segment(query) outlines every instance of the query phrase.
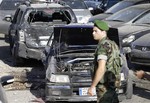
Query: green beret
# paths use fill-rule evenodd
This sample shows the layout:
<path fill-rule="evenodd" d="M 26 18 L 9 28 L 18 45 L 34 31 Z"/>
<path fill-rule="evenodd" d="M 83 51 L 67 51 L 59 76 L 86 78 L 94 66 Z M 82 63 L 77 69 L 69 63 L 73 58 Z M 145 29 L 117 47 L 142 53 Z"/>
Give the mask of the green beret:
<path fill-rule="evenodd" d="M 106 22 L 98 20 L 95 20 L 94 22 L 94 26 L 98 27 L 100 30 L 104 31 L 108 31 L 109 29 L 108 24 Z"/>

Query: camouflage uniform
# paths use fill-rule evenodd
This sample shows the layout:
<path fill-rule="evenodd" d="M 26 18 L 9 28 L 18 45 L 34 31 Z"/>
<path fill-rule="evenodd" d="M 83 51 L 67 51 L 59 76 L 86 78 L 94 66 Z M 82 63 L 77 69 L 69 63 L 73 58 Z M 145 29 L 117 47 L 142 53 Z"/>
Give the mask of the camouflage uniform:
<path fill-rule="evenodd" d="M 118 46 L 115 44 L 116 43 L 110 40 L 106 37 L 102 39 L 99 43 L 96 50 L 95 51 L 94 57 L 95 55 L 94 63 L 94 69 L 93 73 L 94 71 L 93 75 L 94 73 L 93 77 L 94 76 L 96 71 L 98 67 L 98 63 L 97 61 L 101 59 L 108 61 L 106 63 L 106 69 L 105 74 L 106 72 L 107 71 L 111 71 L 114 75 L 115 73 L 115 76 L 120 74 L 117 73 L 120 73 L 120 69 L 119 69 L 115 67 L 114 68 L 113 61 L 114 63 L 114 58 L 118 58 L 119 56 L 120 50 L 119 52 Z M 112 95 L 116 94 L 115 89 L 107 88 L 106 87 L 104 84 L 105 81 L 104 80 L 105 76 L 103 76 L 103 77 L 97 85 L 96 87 L 98 100 L 97 99 L 98 103 L 112 103 L 111 97 L 112 97 Z M 117 95 L 115 99 L 115 95 L 112 99 L 114 99 L 116 100 L 114 101 L 118 101 Z M 118 102 L 113 102 L 116 103 Z"/>

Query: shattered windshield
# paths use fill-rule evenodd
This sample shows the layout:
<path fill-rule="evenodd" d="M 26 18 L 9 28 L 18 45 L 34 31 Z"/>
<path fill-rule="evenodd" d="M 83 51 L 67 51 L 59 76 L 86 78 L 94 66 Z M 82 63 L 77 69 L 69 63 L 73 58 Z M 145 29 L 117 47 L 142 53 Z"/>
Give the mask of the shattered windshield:
<path fill-rule="evenodd" d="M 27 16 L 27 20 L 29 23 L 40 22 L 51 22 L 58 21 L 56 22 L 60 23 L 67 22 L 65 23 L 71 22 L 71 16 L 69 12 L 69 10 L 65 9 L 62 10 L 57 8 L 58 9 L 54 8 L 53 9 L 51 8 L 52 9 L 46 8 L 44 9 L 38 9 L 30 10 L 28 14 L 25 16 Z"/>

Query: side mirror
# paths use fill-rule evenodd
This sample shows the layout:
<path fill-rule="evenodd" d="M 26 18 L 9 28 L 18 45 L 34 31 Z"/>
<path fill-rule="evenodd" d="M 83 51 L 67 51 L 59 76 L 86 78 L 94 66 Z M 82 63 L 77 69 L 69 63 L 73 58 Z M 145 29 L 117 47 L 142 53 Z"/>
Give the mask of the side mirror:
<path fill-rule="evenodd" d="M 6 15 L 3 19 L 4 21 L 11 22 L 12 20 L 12 16 L 10 15 Z"/>

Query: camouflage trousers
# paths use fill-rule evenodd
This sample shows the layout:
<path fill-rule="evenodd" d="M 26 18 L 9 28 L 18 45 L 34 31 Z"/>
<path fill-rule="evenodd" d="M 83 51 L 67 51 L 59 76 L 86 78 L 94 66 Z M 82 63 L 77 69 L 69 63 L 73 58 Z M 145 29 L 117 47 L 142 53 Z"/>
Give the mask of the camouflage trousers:
<path fill-rule="evenodd" d="M 116 92 L 116 91 L 111 89 L 107 90 L 104 85 L 102 85 L 96 88 L 97 96 L 97 103 L 119 103 L 118 96 Z"/>

